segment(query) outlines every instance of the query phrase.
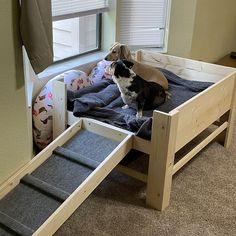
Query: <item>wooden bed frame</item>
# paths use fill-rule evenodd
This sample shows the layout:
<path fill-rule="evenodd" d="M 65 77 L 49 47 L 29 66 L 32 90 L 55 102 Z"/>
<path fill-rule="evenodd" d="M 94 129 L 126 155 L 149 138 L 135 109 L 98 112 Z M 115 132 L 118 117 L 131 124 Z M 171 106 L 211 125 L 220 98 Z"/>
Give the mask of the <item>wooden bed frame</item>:
<path fill-rule="evenodd" d="M 215 84 L 192 98 L 168 113 L 158 111 L 154 111 L 151 142 L 133 135 L 133 149 L 139 150 L 149 155 L 149 167 L 147 176 L 136 171 L 123 166 L 118 166 L 119 170 L 147 183 L 146 201 L 148 205 L 159 210 L 165 209 L 169 204 L 172 179 L 172 176 L 210 142 L 218 136 L 225 147 L 229 146 L 232 136 L 235 112 L 236 76 L 236 69 L 198 61 L 167 55 L 145 50 L 139 50 L 135 52 L 134 56 L 137 61 L 157 67 L 168 69 L 181 77 L 181 78 L 202 81 L 214 82 Z M 54 81 L 54 98 L 53 133 L 55 138 L 64 131 L 67 125 L 72 125 L 78 118 L 74 117 L 72 112 L 66 110 L 66 89 L 65 84 L 61 81 Z M 202 140 L 176 163 L 174 163 L 175 154 L 192 140 L 214 123 L 218 127 L 210 134 Z M 96 62 L 78 68 L 88 73 L 96 64 Z"/>
<path fill-rule="evenodd" d="M 53 80 L 53 99 L 54 103 L 53 128 L 53 133 L 55 140 L 31 161 L 0 186 L 0 199 L 10 192 L 20 181 L 23 176 L 31 173 L 46 160 L 50 157 L 54 149 L 58 146 L 60 146 L 82 129 L 86 129 L 90 131 L 120 142 L 118 146 L 64 202 L 39 228 L 33 235 L 52 235 L 89 195 L 104 178 L 108 175 L 110 171 L 116 167 L 121 171 L 147 183 L 146 200 L 147 204 L 158 210 L 163 210 L 169 205 L 172 181 L 173 175 L 209 143 L 217 138 L 226 148 L 230 145 L 233 129 L 235 112 L 236 76 L 236 69 L 167 55 L 160 54 L 150 51 L 139 50 L 135 54 L 135 59 L 143 63 L 168 69 L 183 78 L 193 80 L 215 82 L 215 84 L 187 101 L 170 112 L 166 113 L 155 110 L 153 116 L 152 135 L 150 141 L 139 138 L 130 132 L 95 120 L 83 118 L 84 119 L 74 117 L 71 112 L 68 112 L 66 106 L 66 86 L 63 81 Z M 149 155 L 149 166 L 147 175 L 126 167 L 117 165 L 132 148 L 143 152 Z M 93 62 L 76 68 L 88 73 L 95 66 L 97 62 Z M 183 148 L 188 149 L 183 156 L 175 164 L 175 156 Z M 190 149 L 187 148 L 189 143 L 197 139 L 192 147 L 192 144 Z M 206 131 L 211 133 L 206 136 L 201 134 Z M 67 125 L 71 126 L 67 129 Z"/>

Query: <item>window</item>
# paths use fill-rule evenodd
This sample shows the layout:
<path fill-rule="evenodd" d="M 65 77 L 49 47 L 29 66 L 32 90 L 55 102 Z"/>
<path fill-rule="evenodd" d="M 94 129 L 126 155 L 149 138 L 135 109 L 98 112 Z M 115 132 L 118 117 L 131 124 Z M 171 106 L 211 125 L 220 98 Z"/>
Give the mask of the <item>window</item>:
<path fill-rule="evenodd" d="M 168 11 L 170 8 L 170 0 L 145 0 L 147 1 L 139 0 L 120 0 L 120 15 L 119 20 L 120 26 L 119 33 L 119 42 L 126 44 L 136 47 L 151 47 L 164 48 L 166 44 L 168 23 Z"/>
<path fill-rule="evenodd" d="M 99 32 L 100 19 L 99 14 L 89 15 L 90 16 L 79 17 L 57 21 L 53 21 L 53 43 L 54 57 L 54 61 L 60 60 L 62 59 L 92 51 L 100 48 L 100 30 Z"/>
<path fill-rule="evenodd" d="M 60 0 L 52 0 L 53 29 L 53 39 L 54 61 L 60 60 L 77 55 L 81 55 L 82 54 L 100 49 L 101 39 L 101 12 L 108 10 L 108 5 L 107 1 L 103 0 Z"/>

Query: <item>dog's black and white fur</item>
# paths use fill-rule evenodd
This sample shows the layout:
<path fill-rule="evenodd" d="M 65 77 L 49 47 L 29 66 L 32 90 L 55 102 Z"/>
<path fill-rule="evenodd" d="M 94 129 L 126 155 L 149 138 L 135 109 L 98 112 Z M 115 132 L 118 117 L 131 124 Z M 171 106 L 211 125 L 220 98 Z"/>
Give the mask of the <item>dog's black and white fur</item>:
<path fill-rule="evenodd" d="M 154 82 L 150 82 L 146 81 L 139 76 L 135 74 L 132 70 L 133 63 L 129 61 L 125 60 L 119 60 L 112 63 L 110 67 L 110 71 L 112 75 L 113 80 L 117 85 L 121 94 L 122 99 L 125 105 L 123 108 L 134 107 L 137 111 L 136 117 L 142 117 L 142 113 L 143 109 L 154 109 L 161 104 L 165 102 L 166 98 L 166 94 L 164 88 L 160 85 Z"/>

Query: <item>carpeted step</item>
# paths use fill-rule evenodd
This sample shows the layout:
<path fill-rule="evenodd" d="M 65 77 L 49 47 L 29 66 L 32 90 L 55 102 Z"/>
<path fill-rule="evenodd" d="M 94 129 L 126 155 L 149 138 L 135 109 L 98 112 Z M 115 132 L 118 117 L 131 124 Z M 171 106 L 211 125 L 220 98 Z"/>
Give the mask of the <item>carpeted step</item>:
<path fill-rule="evenodd" d="M 19 229 L 22 229 L 22 225 L 21 227 L 20 224 L 25 226 L 25 228 L 29 228 L 34 231 L 62 204 L 54 198 L 50 197 L 35 189 L 21 183 L 20 183 L 0 201 L 0 212 L 10 218 L 14 219 L 15 222 L 19 222 Z"/>
<path fill-rule="evenodd" d="M 75 135 L 67 142 L 61 147 L 55 148 L 53 155 L 31 174 L 41 180 L 57 188 L 61 189 L 66 192 L 71 193 L 82 183 L 103 160 L 116 148 L 119 142 L 112 140 L 86 130 L 82 130 Z"/>
<path fill-rule="evenodd" d="M 9 229 L 5 226 L 1 224 L 0 225 L 0 235 L 3 236 L 19 236 L 19 234 L 18 234 L 12 230 Z"/>
<path fill-rule="evenodd" d="M 30 236 L 32 235 L 34 231 L 30 228 L 17 221 L 11 217 L 7 215 L 2 212 L 0 212 L 0 224 L 4 225 L 7 228 L 11 231 L 12 231 L 16 234 L 24 236 Z"/>
<path fill-rule="evenodd" d="M 101 163 L 119 144 L 119 142 L 107 138 L 89 131 L 87 130 L 81 130 L 81 131 L 77 133 L 74 137 L 64 144 L 63 147 L 91 159 Z"/>
<path fill-rule="evenodd" d="M 60 156 L 55 154 L 54 154 L 42 164 L 34 171 L 30 174 L 33 176 L 37 178 L 46 183 L 71 194 L 71 193 L 94 171 L 89 168 L 88 168 L 83 165 L 78 164 Z"/>
<path fill-rule="evenodd" d="M 30 175 L 28 174 L 21 179 L 21 183 L 26 184 L 41 191 L 46 194 L 57 199 L 58 200 L 62 202 L 66 200 L 70 195 L 70 194 L 43 181 L 39 179 L 32 175 Z"/>
<path fill-rule="evenodd" d="M 97 168 L 100 163 L 99 162 L 84 156 L 80 154 L 65 148 L 61 147 L 57 147 L 53 152 L 55 154 L 62 157 L 66 158 L 66 159 L 74 162 L 78 164 L 80 164 L 93 170 Z"/>

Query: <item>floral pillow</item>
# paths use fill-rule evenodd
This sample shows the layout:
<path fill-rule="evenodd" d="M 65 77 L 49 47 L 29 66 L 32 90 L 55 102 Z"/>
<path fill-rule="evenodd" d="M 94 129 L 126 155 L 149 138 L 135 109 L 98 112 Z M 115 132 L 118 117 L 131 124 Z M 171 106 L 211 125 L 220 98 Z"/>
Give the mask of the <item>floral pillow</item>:
<path fill-rule="evenodd" d="M 110 61 L 103 60 L 99 62 L 98 61 L 96 68 L 95 66 L 89 75 L 89 78 L 90 80 L 93 84 L 102 81 L 100 80 L 111 78 L 111 76 L 106 69 L 112 62 Z"/>
<path fill-rule="evenodd" d="M 91 85 L 92 83 L 90 79 L 86 73 L 82 71 L 76 70 L 72 70 L 64 72 L 63 77 L 64 75 L 64 82 L 67 86 L 67 89 L 72 91 L 87 87 Z"/>
<path fill-rule="evenodd" d="M 55 79 L 63 79 L 65 84 L 67 85 L 67 89 L 72 90 L 76 90 L 84 88 L 90 86 L 92 83 L 86 73 L 82 71 L 76 70 L 71 70 L 63 73 L 57 76 L 53 79 L 48 82 L 42 89 L 36 99 L 33 105 L 33 109 L 32 113 L 33 119 L 33 134 L 35 145 L 40 149 L 45 148 L 53 139 L 52 129 L 53 107 L 52 81 Z"/>

